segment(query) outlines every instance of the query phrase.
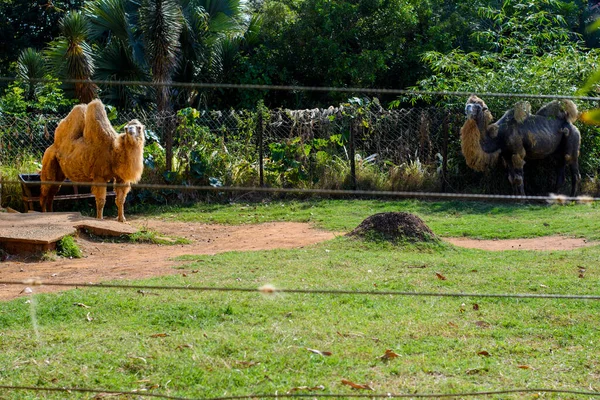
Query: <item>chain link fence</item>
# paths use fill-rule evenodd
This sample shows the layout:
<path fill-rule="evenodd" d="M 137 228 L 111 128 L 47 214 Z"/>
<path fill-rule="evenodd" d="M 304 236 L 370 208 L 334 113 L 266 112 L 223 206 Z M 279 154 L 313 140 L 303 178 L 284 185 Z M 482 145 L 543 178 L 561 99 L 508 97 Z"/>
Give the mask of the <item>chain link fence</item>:
<path fill-rule="evenodd" d="M 466 167 L 460 148 L 459 132 L 464 120 L 463 110 L 431 107 L 387 110 L 372 102 L 367 106 L 346 105 L 335 107 L 298 110 L 240 110 L 218 111 L 187 109 L 174 113 L 143 113 L 121 112 L 111 116 L 113 125 L 119 130 L 129 120 L 136 118 L 146 126 L 146 166 L 141 183 L 256 187 L 260 186 L 294 188 L 418 191 L 443 192 L 476 191 L 487 193 L 510 193 L 510 188 L 502 169 L 485 174 L 474 172 Z M 54 132 L 63 115 L 51 114 L 30 114 L 25 117 L 0 114 L 0 165 L 7 180 L 7 168 L 22 174 L 39 173 L 43 151 L 53 143 Z"/>
<path fill-rule="evenodd" d="M 339 156 L 351 163 L 350 151 L 353 146 L 358 161 L 368 158 L 372 162 L 401 164 L 418 160 L 425 165 L 440 165 L 448 136 L 455 127 L 452 123 L 458 117 L 462 121 L 462 114 L 434 108 L 419 108 L 392 110 L 379 109 L 375 111 L 340 106 L 326 109 L 291 110 L 265 110 L 261 115 L 263 121 L 258 121 L 259 113 L 252 111 L 199 111 L 193 122 L 207 129 L 212 136 L 220 138 L 224 144 L 235 148 L 235 142 L 248 144 L 243 150 L 255 151 L 254 155 L 243 155 L 255 160 L 259 157 L 259 146 L 262 139 L 264 158 L 272 159 L 281 144 L 302 147 L 306 157 L 313 150 L 324 151 L 333 156 Z M 66 115 L 31 114 L 26 117 L 0 114 L 0 159 L 3 164 L 14 164 L 29 159 L 41 161 L 44 150 L 52 144 L 55 130 L 60 120 Z M 156 141 L 164 148 L 168 148 L 167 138 L 169 129 L 173 130 L 173 151 L 176 155 L 179 145 L 188 145 L 185 132 L 190 126 L 182 126 L 182 114 L 166 113 L 154 113 L 136 114 L 129 112 L 119 114 L 112 122 L 117 127 L 134 118 L 138 119 L 146 126 L 149 142 Z M 303 161 L 299 155 L 295 154 L 296 161 Z M 203 144 L 196 141 L 200 148 Z M 21 172 L 36 172 L 30 170 Z"/>

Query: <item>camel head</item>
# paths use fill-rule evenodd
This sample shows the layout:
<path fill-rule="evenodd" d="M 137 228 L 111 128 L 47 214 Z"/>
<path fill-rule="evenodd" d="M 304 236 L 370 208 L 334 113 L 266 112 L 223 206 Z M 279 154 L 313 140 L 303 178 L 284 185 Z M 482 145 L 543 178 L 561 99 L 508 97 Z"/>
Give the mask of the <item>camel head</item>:
<path fill-rule="evenodd" d="M 478 124 L 482 123 L 486 126 L 492 123 L 493 117 L 487 106 L 484 101 L 475 95 L 471 95 L 467 101 L 465 108 L 465 112 L 467 119 L 471 119 L 475 120 Z"/>
<path fill-rule="evenodd" d="M 141 139 L 143 141 L 145 138 L 144 133 L 145 127 L 139 120 L 135 119 L 130 121 L 126 124 L 124 128 L 125 132 L 127 135 L 131 135 L 134 139 L 139 140 Z"/>

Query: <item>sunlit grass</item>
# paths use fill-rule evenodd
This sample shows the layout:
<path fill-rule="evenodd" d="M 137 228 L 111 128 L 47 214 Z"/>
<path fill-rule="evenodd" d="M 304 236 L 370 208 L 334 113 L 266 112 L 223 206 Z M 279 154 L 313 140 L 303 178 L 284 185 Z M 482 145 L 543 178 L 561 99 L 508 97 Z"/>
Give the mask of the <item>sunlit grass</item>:
<path fill-rule="evenodd" d="M 89 387 L 123 391 L 140 390 L 190 398 L 256 394 L 282 394 L 299 387 L 325 387 L 314 394 L 358 394 L 341 380 L 371 385 L 377 393 L 451 393 L 522 388 L 593 390 L 600 374 L 597 316 L 600 310 L 598 300 L 482 298 L 467 294 L 565 294 L 598 295 L 600 245 L 569 251 L 519 251 L 491 252 L 458 248 L 451 245 L 393 245 L 382 241 L 368 242 L 340 237 L 331 241 L 299 249 L 184 256 L 180 274 L 135 282 L 142 284 L 213 288 L 250 288 L 256 292 L 88 288 L 35 296 L 34 310 L 40 337 L 34 335 L 28 297 L 0 304 L 0 385 L 30 385 L 46 387 Z M 349 230 L 373 212 L 406 211 L 420 215 L 436 234 L 479 237 L 513 237 L 560 233 L 593 238 L 598 230 L 597 207 L 514 206 L 481 204 L 357 201 L 326 201 L 304 203 L 294 202 L 221 206 L 203 205 L 163 212 L 162 217 L 194 221 L 235 223 L 280 220 L 307 221 L 332 230 Z M 459 297 L 329 294 L 260 293 L 265 284 L 280 289 L 454 293 Z M 65 393 L 34 393 L 3 391 L 1 398 L 67 398 Z M 535 398 L 529 393 L 497 396 L 504 399 Z M 389 348 L 400 357 L 385 360 L 381 358 Z M 72 393 L 69 398 L 92 398 L 88 395 Z M 543 393 L 543 398 L 573 398 Z M 332 353 L 328 357 L 312 350 Z M 501 230 L 509 222 L 514 228 Z"/>

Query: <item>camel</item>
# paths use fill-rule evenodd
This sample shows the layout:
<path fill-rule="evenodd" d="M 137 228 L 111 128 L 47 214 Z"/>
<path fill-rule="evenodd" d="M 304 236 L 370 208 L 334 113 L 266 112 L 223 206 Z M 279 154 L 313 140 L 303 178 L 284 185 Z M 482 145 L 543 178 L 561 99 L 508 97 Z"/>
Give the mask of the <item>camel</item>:
<path fill-rule="evenodd" d="M 524 102 L 517 103 L 514 108 L 509 110 L 497 121 L 493 123 L 493 117 L 484 101 L 475 95 L 471 95 L 466 104 L 465 110 L 467 119 L 461 130 L 461 147 L 468 166 L 474 170 L 481 171 L 496 165 L 501 158 L 508 170 L 508 179 L 512 186 L 514 195 L 525 195 L 523 169 L 527 159 L 541 159 L 553 156 L 558 158 L 558 175 L 555 183 L 557 192 L 564 182 L 566 165 L 570 166 L 572 180 L 571 196 L 576 196 L 580 179 L 578 160 L 580 148 L 580 133 L 574 123 L 578 117 L 577 106 L 571 100 L 555 100 L 541 107 L 536 114 L 530 114 L 530 103 Z"/>
<path fill-rule="evenodd" d="M 41 182 L 62 182 L 67 178 L 74 182 L 94 183 L 91 189 L 96 201 L 96 218 L 102 219 L 106 199 L 107 183 L 115 181 L 116 200 L 119 222 L 125 222 L 124 209 L 125 199 L 132 183 L 137 183 L 141 177 L 143 170 L 144 126 L 137 120 L 130 121 L 124 128 L 125 132 L 118 134 L 110 124 L 104 106 L 100 100 L 95 100 L 87 104 L 76 105 L 56 128 L 54 142 L 45 152 L 42 161 Z M 61 185 L 42 184 L 40 200 L 42 212 L 51 211 L 54 197 Z"/>

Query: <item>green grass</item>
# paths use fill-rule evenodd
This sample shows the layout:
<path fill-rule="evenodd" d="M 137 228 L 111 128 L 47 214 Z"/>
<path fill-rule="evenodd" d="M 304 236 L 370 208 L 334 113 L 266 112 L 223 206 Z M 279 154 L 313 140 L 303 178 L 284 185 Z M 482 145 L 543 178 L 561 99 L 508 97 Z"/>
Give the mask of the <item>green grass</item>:
<path fill-rule="evenodd" d="M 71 236 L 64 236 L 61 240 L 57 242 L 57 255 L 68 258 L 81 258 L 83 255 L 81 249 L 77 245 L 73 237 Z"/>
<path fill-rule="evenodd" d="M 543 388 L 589 390 L 596 387 L 600 371 L 597 316 L 600 311 L 599 301 L 552 299 L 514 299 L 463 297 L 418 297 L 281 293 L 270 296 L 256 292 L 176 291 L 87 288 L 34 296 L 30 304 L 24 298 L 0 304 L 0 385 L 33 385 L 47 387 L 89 387 L 123 391 L 148 389 L 152 392 L 191 398 L 286 392 L 295 387 L 324 385 L 325 389 L 315 393 L 362 394 L 341 383 L 341 379 L 372 384 L 377 393 L 450 393 L 518 388 Z M 513 293 L 598 294 L 600 245 L 572 251 L 533 252 L 523 251 L 490 252 L 457 248 L 450 245 L 392 245 L 381 242 L 364 242 L 343 237 L 303 249 L 184 256 L 187 265 L 176 275 L 146 280 L 137 284 L 219 287 L 258 288 L 268 283 L 282 289 L 313 289 L 463 293 Z M 547 232 L 593 237 L 599 226 L 596 207 L 547 207 L 401 202 L 386 205 L 382 202 L 273 203 L 268 206 L 203 206 L 182 210 L 180 219 L 232 222 L 280 219 L 309 220 L 334 230 L 349 230 L 372 212 L 396 210 L 418 213 L 437 234 L 442 228 L 456 235 L 490 237 L 508 220 L 517 225 L 516 232 L 533 232 L 528 236 L 539 236 L 529 224 L 548 222 Z M 0 391 L 1 399 L 41 398 L 39 393 Z M 503 399 L 538 398 L 530 393 L 496 396 Z M 389 348 L 400 356 L 386 361 L 380 358 Z M 42 398 L 61 399 L 67 395 L 44 393 Z M 306 349 L 330 351 L 332 356 L 321 356 Z M 546 393 L 543 398 L 575 398 Z M 560 219 L 573 220 L 573 228 L 561 223 Z M 67 398 L 90 398 L 94 396 L 72 394 Z M 508 237 L 519 237 L 515 231 L 508 230 Z M 456 212 L 472 223 L 462 223 Z M 587 269 L 580 278 L 580 267 Z M 491 356 L 477 355 L 484 350 Z"/>
<path fill-rule="evenodd" d="M 162 208 L 156 209 L 157 215 L 164 218 L 185 221 L 233 224 L 275 221 L 292 221 L 309 222 L 318 227 L 330 230 L 346 232 L 353 229 L 368 216 L 381 212 L 402 211 L 412 213 L 422 218 L 437 235 L 444 237 L 457 237 L 466 236 L 484 239 L 526 238 L 553 235 L 562 235 L 574 237 L 585 237 L 592 240 L 600 240 L 600 232 L 597 221 L 600 217 L 600 205 L 531 205 L 450 201 L 452 202 L 431 202 L 411 200 L 401 201 L 355 200 L 314 200 L 312 201 L 276 201 L 261 203 L 237 203 L 224 205 L 214 204 L 199 204 L 188 207 Z"/>

